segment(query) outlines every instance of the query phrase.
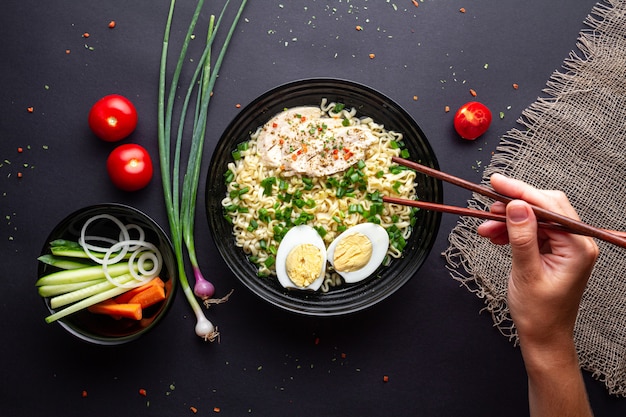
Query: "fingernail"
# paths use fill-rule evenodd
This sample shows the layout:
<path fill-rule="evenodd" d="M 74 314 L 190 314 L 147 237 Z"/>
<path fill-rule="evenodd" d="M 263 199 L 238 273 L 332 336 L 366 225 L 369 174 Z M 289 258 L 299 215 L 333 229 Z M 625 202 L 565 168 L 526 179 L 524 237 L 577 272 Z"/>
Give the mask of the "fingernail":
<path fill-rule="evenodd" d="M 528 219 L 528 208 L 524 205 L 513 204 L 508 207 L 507 211 L 507 215 L 510 221 L 517 223 L 522 223 Z"/>

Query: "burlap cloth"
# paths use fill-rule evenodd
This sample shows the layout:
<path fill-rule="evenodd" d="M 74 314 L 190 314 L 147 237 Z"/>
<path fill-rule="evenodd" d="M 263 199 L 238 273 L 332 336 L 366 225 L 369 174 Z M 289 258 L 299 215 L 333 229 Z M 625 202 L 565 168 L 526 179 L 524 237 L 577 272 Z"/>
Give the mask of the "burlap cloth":
<path fill-rule="evenodd" d="M 502 137 L 496 152 L 484 172 L 483 182 L 488 183 L 488 177 L 496 171 L 523 180 L 539 188 L 564 190 L 583 220 L 590 224 L 616 230 L 626 230 L 626 0 L 610 0 L 597 4 L 585 21 L 585 27 L 580 33 L 577 52 L 572 51 L 560 70 L 555 72 L 546 85 L 545 94 L 525 110 L 518 121 L 523 128 L 510 130 Z M 604 383 L 611 394 L 626 396 L 626 250 L 598 241 L 601 253 L 583 298 L 576 325 L 575 338 L 582 368 Z M 452 277 L 485 301 L 485 310 L 489 311 L 497 328 L 514 343 L 518 341 L 515 327 L 510 318 L 506 300 L 507 281 L 511 264 L 509 247 L 495 245 L 477 235 L 476 227 L 483 221 L 463 216 L 449 236 L 449 248 L 444 252 Z M 492 201 L 475 194 L 467 206 L 486 210 Z"/>

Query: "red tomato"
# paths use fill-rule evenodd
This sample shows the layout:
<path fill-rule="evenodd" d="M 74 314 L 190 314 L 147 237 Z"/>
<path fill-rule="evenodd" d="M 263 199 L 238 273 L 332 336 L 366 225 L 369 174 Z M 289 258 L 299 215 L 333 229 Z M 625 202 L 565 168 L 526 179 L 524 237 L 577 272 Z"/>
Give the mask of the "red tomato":
<path fill-rule="evenodd" d="M 153 167 L 151 158 L 146 149 L 139 145 L 135 144 L 124 144 L 117 147 L 112 151 L 107 159 L 107 170 L 111 180 L 118 188 L 127 191 L 135 191 L 143 188 L 149 184 L 153 174 Z"/>
<path fill-rule="evenodd" d="M 463 139 L 474 140 L 486 132 L 491 124 L 492 118 L 491 112 L 484 104 L 477 102 L 468 102 L 458 109 L 454 117 L 454 126 L 456 131 Z"/>
<path fill-rule="evenodd" d="M 89 125 L 94 134 L 101 139 L 108 142 L 113 142 L 118 141 L 127 137 L 135 130 L 137 123 L 137 111 L 133 104 L 126 98 L 120 95 L 115 94 L 105 96 L 96 102 L 92 107 L 89 113 L 88 120 Z"/>

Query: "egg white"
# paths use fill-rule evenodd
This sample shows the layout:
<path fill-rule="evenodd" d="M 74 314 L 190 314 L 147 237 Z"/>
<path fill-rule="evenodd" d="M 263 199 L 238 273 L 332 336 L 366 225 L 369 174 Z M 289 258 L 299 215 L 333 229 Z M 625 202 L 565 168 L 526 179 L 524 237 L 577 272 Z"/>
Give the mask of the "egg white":
<path fill-rule="evenodd" d="M 346 237 L 356 233 L 360 233 L 366 236 L 370 241 L 372 245 L 372 254 L 367 264 L 360 269 L 355 271 L 335 271 L 343 278 L 346 283 L 357 283 L 371 276 L 382 263 L 386 255 L 389 245 L 389 237 L 387 231 L 381 226 L 374 223 L 362 223 L 349 228 L 334 239 L 329 246 L 327 250 L 327 258 L 329 263 L 334 267 L 334 254 L 337 244 Z"/>
<path fill-rule="evenodd" d="M 284 288 L 317 291 L 321 286 L 325 277 L 327 257 L 327 251 L 323 240 L 316 230 L 310 226 L 306 225 L 300 225 L 292 228 L 285 234 L 279 245 L 276 256 L 276 271 L 277 277 L 280 283 Z M 312 283 L 305 287 L 298 287 L 289 277 L 286 267 L 286 263 L 287 257 L 291 250 L 300 245 L 309 243 L 313 245 L 319 249 L 322 257 L 322 267 L 319 275 Z"/>

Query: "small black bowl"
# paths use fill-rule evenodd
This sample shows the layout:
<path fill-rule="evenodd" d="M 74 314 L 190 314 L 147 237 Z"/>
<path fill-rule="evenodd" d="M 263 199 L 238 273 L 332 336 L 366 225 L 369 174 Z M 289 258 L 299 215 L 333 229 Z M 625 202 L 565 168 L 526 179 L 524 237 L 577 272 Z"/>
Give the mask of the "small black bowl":
<path fill-rule="evenodd" d="M 313 316 L 336 316 L 359 311 L 382 301 L 405 284 L 421 267 L 433 246 L 440 226 L 441 214 L 430 211 L 418 211 L 414 229 L 404 251 L 404 257 L 393 260 L 389 266 L 381 268 L 377 278 L 365 280 L 357 284 L 347 285 L 332 289 L 327 293 L 286 290 L 273 278 L 258 278 L 256 266 L 248 260 L 243 250 L 235 245 L 231 224 L 224 218 L 221 202 L 226 195 L 226 186 L 223 175 L 232 159 L 231 153 L 238 144 L 249 139 L 251 133 L 285 108 L 308 105 L 319 106 L 323 98 L 356 108 L 358 117 L 368 116 L 387 129 L 403 133 L 405 145 L 409 151 L 411 159 L 437 169 L 438 164 L 432 149 L 420 128 L 408 113 L 392 100 L 369 87 L 345 80 L 331 79 L 308 79 L 289 83 L 270 90 L 253 101 L 241 111 L 224 131 L 213 153 L 206 184 L 206 198 L 208 222 L 213 239 L 221 255 L 235 276 L 248 288 L 262 299 L 287 311 Z M 416 180 L 417 194 L 420 200 L 440 203 L 444 200 L 441 181 L 418 173 Z"/>
<path fill-rule="evenodd" d="M 65 218 L 55 227 L 46 240 L 40 255 L 50 254 L 50 241 L 61 239 L 78 241 L 83 225 L 94 216 L 105 214 L 112 215 L 125 224 L 136 224 L 145 230 L 145 240 L 156 246 L 159 250 L 163 259 L 163 266 L 159 276 L 165 283 L 166 300 L 145 309 L 141 320 L 121 319 L 115 319 L 106 315 L 93 314 L 86 310 L 79 311 L 57 321 L 68 332 L 82 340 L 99 345 L 117 345 L 135 340 L 155 327 L 165 316 L 174 300 L 177 286 L 177 272 L 176 261 L 171 243 L 167 235 L 159 225 L 144 213 L 132 207 L 120 204 L 112 203 L 90 206 L 76 211 Z M 118 239 L 119 231 L 110 221 L 94 221 L 89 227 L 89 234 Z M 38 279 L 59 269 L 39 261 L 38 270 Z M 56 311 L 51 308 L 48 298 L 43 298 L 50 315 Z"/>

